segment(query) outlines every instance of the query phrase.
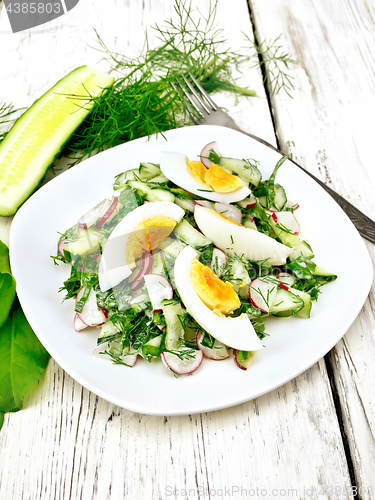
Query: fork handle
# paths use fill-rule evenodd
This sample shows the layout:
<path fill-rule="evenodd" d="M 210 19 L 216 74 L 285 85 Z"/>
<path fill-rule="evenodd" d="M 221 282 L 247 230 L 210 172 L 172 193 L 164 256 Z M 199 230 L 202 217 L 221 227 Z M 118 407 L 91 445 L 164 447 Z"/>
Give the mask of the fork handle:
<path fill-rule="evenodd" d="M 327 191 L 343 210 L 350 219 L 360 234 L 366 239 L 375 244 L 375 222 L 363 213 L 357 208 L 315 176 L 295 162 L 294 160 L 290 159 L 290 161 L 302 170 L 319 184 L 324 189 Z M 284 154 L 268 142 L 252 134 L 245 132 L 236 126 L 237 130 L 278 152 L 282 155 Z"/>

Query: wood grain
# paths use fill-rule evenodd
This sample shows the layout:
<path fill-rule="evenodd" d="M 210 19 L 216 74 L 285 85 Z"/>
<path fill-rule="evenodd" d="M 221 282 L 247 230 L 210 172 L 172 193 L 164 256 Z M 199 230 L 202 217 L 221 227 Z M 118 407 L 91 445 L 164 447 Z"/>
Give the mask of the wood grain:
<path fill-rule="evenodd" d="M 327 486 L 352 487 L 325 363 L 321 361 L 293 381 L 262 397 L 230 409 L 199 415 L 168 418 L 139 415 L 117 407 L 96 396 L 79 385 L 52 360 L 45 375 L 27 399 L 21 412 L 6 416 L 0 439 L 0 498 L 54 499 L 181 498 L 220 498 L 220 489 L 229 498 L 247 497 L 241 487 L 247 489 L 248 496 L 268 498 L 286 496 L 287 491 L 296 498 L 307 498 L 306 489 L 311 488 L 312 498 L 333 498 L 325 491 L 318 493 Z M 81 0 L 78 6 L 65 16 L 37 29 L 15 35 L 8 33 L 4 11 L 0 18 L 0 33 L 6 50 L 0 49 L 0 69 L 7 77 L 0 80 L 1 97 L 26 107 L 59 78 L 79 64 L 90 64 L 107 69 L 98 53 L 88 46 L 93 43 L 93 25 L 110 48 L 131 55 L 142 48 L 145 26 L 173 15 L 173 1 L 147 0 L 141 3 L 135 0 L 106 2 Z M 339 170 L 328 169 L 318 132 L 313 145 L 300 147 L 301 130 L 296 132 L 294 122 L 307 127 L 309 115 L 323 112 L 316 109 L 306 75 L 298 66 L 294 72 L 301 75 L 295 86 L 302 89 L 293 100 L 278 98 L 271 101 L 279 139 L 299 159 L 315 158 L 318 150 L 323 172 L 328 171 L 335 183 Z M 232 96 L 223 94 L 214 98 L 229 110 L 240 126 L 276 144 L 272 120 L 259 70 L 245 68 L 241 84 L 257 89 L 260 97 L 252 100 L 241 99 L 237 107 Z M 243 43 L 241 31 L 253 36 L 246 0 L 219 3 L 217 22 L 225 28 L 229 43 L 234 47 Z M 276 5 L 265 2 L 261 10 L 254 1 L 255 17 L 270 38 L 283 31 L 298 40 L 293 25 L 280 27 Z M 205 2 L 192 2 L 203 11 L 209 4 Z M 307 14 L 301 21 L 314 25 Z M 314 78 L 317 69 L 308 67 Z M 307 55 L 303 61 L 307 66 L 310 61 Z M 366 182 L 361 176 L 358 185 Z"/>
<path fill-rule="evenodd" d="M 375 218 L 374 196 L 375 174 L 373 167 L 373 118 L 375 110 L 374 77 L 375 59 L 374 10 L 368 2 L 347 0 L 335 3 L 316 0 L 312 2 L 285 1 L 282 5 L 278 2 L 253 0 L 250 5 L 259 37 L 271 37 L 276 32 L 284 33 L 284 46 L 298 62 L 292 69 L 295 80 L 295 90 L 292 102 L 281 94 L 270 97 L 275 119 L 276 131 L 280 146 L 283 150 L 349 200 L 370 217 Z M 362 498 L 370 498 L 367 488 L 374 486 L 373 467 L 375 452 L 374 429 L 375 425 L 374 393 L 375 367 L 373 361 L 375 350 L 374 290 L 373 288 L 359 316 L 342 341 L 338 343 L 328 358 L 333 370 L 334 380 L 337 387 L 345 432 L 348 440 L 357 485 L 364 493 Z M 353 272 L 361 272 L 361 262 L 347 264 L 353 266 Z M 374 262 L 375 253 L 373 244 L 366 243 Z M 354 295 L 356 290 L 347 290 Z"/>

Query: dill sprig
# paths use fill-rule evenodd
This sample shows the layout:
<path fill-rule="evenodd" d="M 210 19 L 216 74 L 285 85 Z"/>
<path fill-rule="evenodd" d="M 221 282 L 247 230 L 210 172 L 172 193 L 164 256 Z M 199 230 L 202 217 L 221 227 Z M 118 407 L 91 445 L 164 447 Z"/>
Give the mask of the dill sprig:
<path fill-rule="evenodd" d="M 249 44 L 256 52 L 258 57 L 258 61 L 253 63 L 253 67 L 258 65 L 263 69 L 264 83 L 268 84 L 273 96 L 283 90 L 291 97 L 291 93 L 294 88 L 292 81 L 293 77 L 288 74 L 290 65 L 295 63 L 288 53 L 284 51 L 282 47 L 279 43 L 281 36 L 280 34 L 274 39 L 260 41 L 254 33 L 254 40 L 250 39 L 246 34 L 245 36 Z"/>
<path fill-rule="evenodd" d="M 233 68 L 240 69 L 241 64 L 252 62 L 259 65 L 259 50 L 264 52 L 263 62 L 269 72 L 271 85 L 277 83 L 279 91 L 283 86 L 278 85 L 278 72 L 271 65 L 273 56 L 278 69 L 279 59 L 286 65 L 291 59 L 284 53 L 280 56 L 280 48 L 275 48 L 274 53 L 269 45 L 263 50 L 262 45 L 249 39 L 251 47 L 247 47 L 243 54 L 230 50 L 222 29 L 217 27 L 215 20 L 217 8 L 217 1 L 209 10 L 207 16 L 193 12 L 190 0 L 175 0 L 175 18 L 165 22 L 163 26 L 156 24 L 153 28 L 159 46 L 150 47 L 147 35 L 143 49 L 138 57 L 130 58 L 110 50 L 97 33 L 97 48 L 116 76 L 114 83 L 101 96 L 85 98 L 93 103 L 92 111 L 67 144 L 64 154 L 72 159 L 71 166 L 88 156 L 139 137 L 149 136 L 182 126 L 191 124 L 191 119 L 182 96 L 173 90 L 171 84 L 178 77 L 189 72 L 197 79 L 208 93 L 224 90 L 248 96 L 256 95 L 255 90 L 239 87 L 232 76 Z M 286 78 L 281 72 L 279 78 Z"/>

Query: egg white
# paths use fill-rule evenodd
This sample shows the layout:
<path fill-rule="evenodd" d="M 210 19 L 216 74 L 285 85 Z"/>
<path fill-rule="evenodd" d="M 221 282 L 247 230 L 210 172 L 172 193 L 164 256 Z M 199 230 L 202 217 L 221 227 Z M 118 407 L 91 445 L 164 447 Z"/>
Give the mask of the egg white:
<path fill-rule="evenodd" d="M 224 219 L 214 212 L 200 205 L 195 205 L 194 218 L 199 228 L 207 238 L 208 238 L 220 249 L 230 255 L 242 255 L 247 259 L 253 261 L 265 261 L 269 264 L 274 265 L 280 265 L 285 264 L 288 256 L 292 253 L 292 249 L 278 242 L 272 238 L 262 233 L 244 226 L 240 226 Z"/>
<path fill-rule="evenodd" d="M 187 156 L 184 154 L 173 152 L 163 152 L 160 161 L 160 168 L 164 175 L 174 183 L 184 189 L 200 197 L 215 201 L 227 203 L 239 201 L 247 197 L 251 191 L 246 185 L 235 191 L 228 193 L 207 192 L 209 188 L 206 187 L 198 182 L 190 173 L 186 163 Z"/>
<path fill-rule="evenodd" d="M 115 228 L 108 239 L 104 247 L 99 267 L 99 283 L 101 291 L 106 291 L 115 286 L 125 279 L 131 274 L 133 269 L 128 265 L 126 248 L 129 237 L 137 226 L 145 220 L 160 216 L 164 216 L 176 220 L 177 223 L 181 220 L 185 213 L 183 209 L 171 202 L 151 202 L 138 207 L 124 217 L 124 218 Z"/>
<path fill-rule="evenodd" d="M 218 316 L 206 306 L 200 298 L 195 290 L 190 277 L 190 270 L 192 262 L 197 256 L 197 252 L 192 247 L 188 246 L 181 251 L 176 259 L 174 267 L 174 277 L 177 290 L 185 307 L 190 314 L 202 327 L 205 330 L 215 338 L 226 345 L 239 350 L 250 351 L 259 350 L 263 348 L 262 344 L 257 335 L 246 313 L 234 318 Z"/>

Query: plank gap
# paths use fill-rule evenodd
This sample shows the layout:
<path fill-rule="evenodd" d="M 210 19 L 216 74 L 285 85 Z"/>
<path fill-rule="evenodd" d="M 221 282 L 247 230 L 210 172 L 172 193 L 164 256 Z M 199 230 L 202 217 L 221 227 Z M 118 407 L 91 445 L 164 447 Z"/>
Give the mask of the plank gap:
<path fill-rule="evenodd" d="M 266 72 L 266 68 L 263 59 L 262 55 L 258 53 L 258 57 L 265 93 L 266 96 L 273 128 L 275 137 L 276 139 L 277 149 L 280 150 L 280 146 L 277 131 L 276 125 L 272 109 L 271 93 L 269 87 L 267 83 Z M 250 0 L 247 0 L 247 4 L 249 16 L 252 28 L 254 38 L 257 43 L 258 39 L 259 41 L 257 33 L 256 23 L 252 14 L 251 6 L 250 4 Z"/>
<path fill-rule="evenodd" d="M 343 410 L 341 404 L 333 369 L 330 359 L 330 354 L 328 353 L 324 358 L 325 364 L 330 385 L 331 391 L 340 431 L 344 450 L 348 468 L 351 483 L 352 487 L 352 491 L 359 491 L 356 479 L 355 469 L 353 461 L 350 450 L 349 441 L 345 427 L 343 416 Z"/>

